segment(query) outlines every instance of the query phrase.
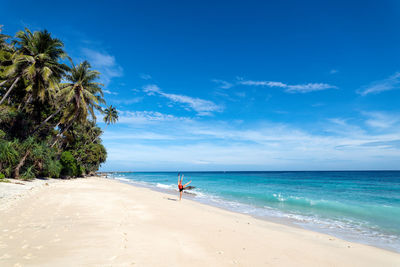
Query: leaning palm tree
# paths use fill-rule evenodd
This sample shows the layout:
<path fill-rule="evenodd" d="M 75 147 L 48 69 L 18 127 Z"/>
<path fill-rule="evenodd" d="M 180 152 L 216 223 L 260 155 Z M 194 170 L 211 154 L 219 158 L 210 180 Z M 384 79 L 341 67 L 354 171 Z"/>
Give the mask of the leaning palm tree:
<path fill-rule="evenodd" d="M 103 131 L 104 132 L 107 128 L 109 124 L 113 124 L 117 122 L 118 120 L 118 112 L 116 108 L 111 105 L 110 106 L 106 108 L 103 112 L 105 115 L 103 119 L 103 120 L 106 124 L 106 125 Z M 101 135 L 97 135 L 93 141 L 92 142 L 96 141 L 99 137 Z"/>
<path fill-rule="evenodd" d="M 26 28 L 25 31 L 21 31 L 16 34 L 16 39 L 14 43 L 16 50 L 12 57 L 13 64 L 9 66 L 5 69 L 6 81 L 11 83 L 11 85 L 1 100 L 0 104 L 6 99 L 20 79 L 24 79 L 29 85 L 25 88 L 29 95 L 28 102 L 32 99 L 41 101 L 52 100 L 58 89 L 58 84 L 65 71 L 69 69 L 65 64 L 59 63 L 59 60 L 67 56 L 63 49 L 63 44 L 58 38 L 52 38 L 50 33 L 46 31 L 37 31 L 33 33 Z"/>
<path fill-rule="evenodd" d="M 66 75 L 66 80 L 69 82 L 61 84 L 61 88 L 57 96 L 65 101 L 66 104 L 61 121 L 64 126 L 62 131 L 57 136 L 52 146 L 53 147 L 61 136 L 71 127 L 74 122 L 84 122 L 86 119 L 89 112 L 93 120 L 95 120 L 95 116 L 94 109 L 101 110 L 100 104 L 105 104 L 104 95 L 101 88 L 102 84 L 94 81 L 99 78 L 100 73 L 98 71 L 92 70 L 90 64 L 86 61 L 85 61 L 76 66 L 72 62 L 72 67 L 69 74 Z"/>

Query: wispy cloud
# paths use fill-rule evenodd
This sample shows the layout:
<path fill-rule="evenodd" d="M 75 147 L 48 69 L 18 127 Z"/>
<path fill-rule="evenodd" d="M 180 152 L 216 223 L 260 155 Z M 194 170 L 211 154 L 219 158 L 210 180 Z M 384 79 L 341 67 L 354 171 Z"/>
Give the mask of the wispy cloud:
<path fill-rule="evenodd" d="M 331 69 L 329 73 L 332 74 L 334 74 L 338 73 L 338 70 L 336 69 Z"/>
<path fill-rule="evenodd" d="M 98 70 L 101 74 L 101 82 L 107 86 L 113 78 L 117 77 L 121 77 L 123 74 L 123 68 L 116 62 L 115 57 L 105 52 L 101 52 L 87 48 L 82 48 L 82 53 L 84 58 L 88 60 L 94 69 Z"/>
<path fill-rule="evenodd" d="M 391 90 L 398 89 L 400 88 L 400 72 L 397 72 L 385 80 L 376 81 L 365 87 L 357 91 L 357 92 L 363 96 L 370 94 L 377 94 L 382 92 Z"/>
<path fill-rule="evenodd" d="M 166 98 L 175 103 L 183 104 L 185 106 L 190 108 L 198 113 L 198 115 L 204 116 L 205 115 L 212 115 L 213 112 L 222 112 L 223 108 L 222 106 L 218 105 L 211 101 L 198 98 L 195 98 L 184 95 L 166 93 L 161 90 L 158 86 L 154 84 L 150 84 L 143 87 L 143 91 L 148 95 L 152 96 L 153 95 L 159 95 Z"/>
<path fill-rule="evenodd" d="M 219 88 L 226 89 L 228 89 L 234 86 L 235 85 L 231 83 L 224 80 L 217 79 L 213 79 L 212 81 L 220 86 L 219 87 Z"/>
<path fill-rule="evenodd" d="M 152 76 L 148 74 L 142 73 L 139 75 L 141 79 L 148 80 L 152 79 Z"/>
<path fill-rule="evenodd" d="M 237 124 L 233 122 L 184 118 L 152 111 L 126 111 L 121 113 L 120 123 L 107 131 L 104 136 L 104 140 L 109 152 L 109 160 L 107 164 L 127 169 L 146 170 L 153 168 L 168 170 L 180 169 L 195 170 L 202 169 L 202 162 L 207 162 L 206 170 L 252 170 L 339 169 L 361 169 L 367 167 L 373 169 L 392 168 L 400 158 L 399 129 L 387 128 L 386 131 L 373 134 L 361 128 L 362 124 L 358 125 L 352 124 L 351 119 L 335 118 L 328 121 L 326 125 L 317 126 L 318 131 L 310 129 L 306 130 L 286 124 L 263 121 L 255 124 Z M 135 141 L 127 143 L 126 139 Z"/>
<path fill-rule="evenodd" d="M 384 112 L 375 111 L 373 112 L 363 112 L 363 115 L 367 116 L 366 124 L 373 128 L 386 129 L 391 128 L 396 126 L 400 126 L 400 118 L 398 114 L 391 114 Z"/>
<path fill-rule="evenodd" d="M 183 117 L 179 117 L 169 114 L 164 114 L 159 112 L 151 111 L 119 111 L 120 114 L 119 119 L 119 123 L 145 123 L 145 124 L 153 122 L 177 121 L 189 120 L 189 118 Z"/>
<path fill-rule="evenodd" d="M 287 84 L 282 82 L 270 81 L 263 81 L 245 80 L 241 78 L 240 77 L 237 83 L 243 85 L 253 86 L 272 87 L 284 88 L 286 93 L 307 93 L 316 91 L 320 91 L 329 89 L 333 89 L 338 88 L 335 86 L 330 84 L 324 83 L 311 83 L 292 85 Z"/>
<path fill-rule="evenodd" d="M 242 79 L 238 81 L 238 84 L 254 86 L 260 86 L 275 87 L 279 87 L 283 88 L 287 87 L 287 85 L 283 83 L 279 82 L 266 81 L 262 81 L 244 80 Z"/>
<path fill-rule="evenodd" d="M 103 89 L 103 91 L 105 94 L 118 95 L 118 93 L 117 92 L 113 92 L 109 90 L 105 89 Z"/>
<path fill-rule="evenodd" d="M 284 91 L 291 93 L 297 93 L 297 92 L 301 93 L 305 93 L 317 91 L 320 91 L 328 89 L 334 89 L 338 87 L 329 84 L 323 83 L 307 83 L 309 84 L 293 85 L 288 85 L 286 90 Z"/>
<path fill-rule="evenodd" d="M 143 97 L 133 97 L 135 98 L 130 98 L 116 99 L 112 99 L 112 103 L 113 102 L 117 104 L 123 104 L 128 105 L 141 102 L 143 99 Z"/>

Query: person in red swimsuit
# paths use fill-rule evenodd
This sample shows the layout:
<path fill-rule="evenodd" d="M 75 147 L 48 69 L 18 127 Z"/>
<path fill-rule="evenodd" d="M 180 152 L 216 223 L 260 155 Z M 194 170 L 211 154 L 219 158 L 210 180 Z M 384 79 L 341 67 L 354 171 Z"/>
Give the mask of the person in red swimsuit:
<path fill-rule="evenodd" d="M 181 174 L 183 175 L 178 174 L 178 188 L 180 193 L 180 197 L 179 200 L 181 201 L 183 191 L 187 186 L 188 185 L 192 182 L 190 181 L 187 183 L 183 185 L 182 184 L 183 176 L 185 175 Z"/>

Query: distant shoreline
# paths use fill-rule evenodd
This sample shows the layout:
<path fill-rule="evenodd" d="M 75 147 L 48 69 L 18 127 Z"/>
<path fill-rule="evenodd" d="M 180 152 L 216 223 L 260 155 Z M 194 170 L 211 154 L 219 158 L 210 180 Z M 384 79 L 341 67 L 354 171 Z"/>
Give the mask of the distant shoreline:
<path fill-rule="evenodd" d="M 283 170 L 278 170 L 280 171 L 110 171 L 96 172 L 97 175 L 107 174 L 120 173 L 178 173 L 231 173 L 265 173 L 272 172 L 270 173 L 279 172 L 332 172 L 400 172 L 400 170 L 291 170 L 287 171 Z"/>

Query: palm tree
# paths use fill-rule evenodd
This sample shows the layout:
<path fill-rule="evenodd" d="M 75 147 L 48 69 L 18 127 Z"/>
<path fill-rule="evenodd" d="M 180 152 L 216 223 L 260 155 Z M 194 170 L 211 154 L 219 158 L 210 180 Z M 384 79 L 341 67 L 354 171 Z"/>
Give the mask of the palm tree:
<path fill-rule="evenodd" d="M 3 77 L 4 68 L 12 63 L 11 58 L 12 55 L 14 51 L 14 47 L 6 42 L 6 40 L 10 38 L 10 36 L 2 34 L 1 32 L 2 30 L 2 25 L 0 25 L 0 71 L 1 77 L 0 75 L 0 80 L 2 80 L 0 83 L 0 87 L 2 87 L 8 80 L 7 78 Z"/>
<path fill-rule="evenodd" d="M 70 73 L 66 75 L 67 83 L 61 84 L 61 89 L 57 95 L 59 97 L 64 100 L 67 105 L 64 110 L 61 122 L 63 124 L 69 123 L 64 128 L 57 136 L 55 141 L 52 145 L 52 147 L 56 144 L 58 140 L 71 126 L 75 122 L 84 122 L 86 119 L 89 112 L 94 121 L 96 117 L 94 111 L 96 109 L 101 111 L 101 106 L 98 104 L 105 104 L 104 95 L 101 88 L 102 84 L 95 82 L 99 77 L 100 73 L 98 71 L 92 70 L 90 64 L 86 61 L 85 61 L 76 66 L 72 64 L 72 68 L 70 69 Z"/>
<path fill-rule="evenodd" d="M 116 108 L 111 105 L 109 107 L 104 110 L 105 117 L 103 119 L 106 124 L 107 124 L 105 128 L 111 123 L 112 124 L 116 123 L 118 120 L 118 113 Z"/>
<path fill-rule="evenodd" d="M 2 31 L 2 29 L 3 25 L 0 25 L 0 49 L 4 49 L 8 47 L 7 42 L 6 44 L 6 40 L 10 37 L 1 33 Z"/>
<path fill-rule="evenodd" d="M 23 166 L 27 158 L 30 154 L 32 149 L 35 145 L 35 141 L 34 137 L 28 137 L 28 138 L 24 140 L 24 141 L 20 146 L 21 154 L 21 156 L 23 152 L 24 154 L 22 157 L 14 170 L 14 178 L 19 178 L 20 174 L 20 170 Z"/>
<path fill-rule="evenodd" d="M 106 124 L 106 125 L 103 132 L 106 130 L 109 124 L 113 124 L 117 122 L 118 120 L 118 112 L 116 108 L 111 105 L 103 111 L 105 115 L 103 119 L 103 120 Z M 97 139 L 100 135 L 98 135 L 92 142 L 96 141 Z"/>
<path fill-rule="evenodd" d="M 29 99 L 39 100 L 43 102 L 46 100 L 52 100 L 58 89 L 58 84 L 68 67 L 64 64 L 59 63 L 59 60 L 67 56 L 63 49 L 63 44 L 58 38 L 52 38 L 50 33 L 46 31 L 37 31 L 33 33 L 26 28 L 25 31 L 19 31 L 16 35 L 16 40 L 13 42 L 16 47 L 16 51 L 12 56 L 12 60 L 13 64 L 5 69 L 5 73 L 8 82 L 12 82 L 12 84 L 6 93 L 0 101 L 0 105 L 4 101 L 21 78 L 27 81 L 28 86 L 25 88 L 29 95 Z"/>

